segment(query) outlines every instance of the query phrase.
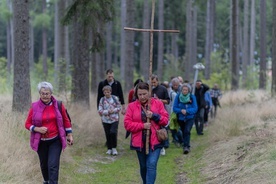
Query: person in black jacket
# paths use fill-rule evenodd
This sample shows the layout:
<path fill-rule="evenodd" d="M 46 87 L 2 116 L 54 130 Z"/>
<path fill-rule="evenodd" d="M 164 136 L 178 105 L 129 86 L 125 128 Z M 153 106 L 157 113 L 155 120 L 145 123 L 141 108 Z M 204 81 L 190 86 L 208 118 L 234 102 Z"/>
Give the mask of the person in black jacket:
<path fill-rule="evenodd" d="M 203 135 L 204 116 L 204 113 L 206 105 L 205 96 L 204 98 L 205 92 L 209 90 L 209 85 L 208 87 L 205 83 L 204 85 L 201 80 L 197 80 L 196 83 L 195 89 L 195 93 L 198 109 L 196 116 L 195 121 L 196 130 L 198 135 Z"/>
<path fill-rule="evenodd" d="M 98 86 L 97 104 L 97 108 L 98 110 L 100 100 L 104 95 L 102 90 L 104 86 L 108 85 L 111 86 L 112 90 L 112 95 L 114 95 L 118 97 L 120 102 L 122 106 L 121 114 L 123 114 L 124 115 L 126 110 L 125 107 L 124 97 L 122 87 L 120 82 L 114 79 L 114 73 L 112 69 L 108 69 L 106 72 L 106 78 L 105 80 L 100 82 Z"/>
<path fill-rule="evenodd" d="M 159 85 L 159 80 L 157 75 L 152 74 L 151 78 L 152 92 L 151 96 L 157 99 L 161 100 L 164 105 L 164 106 L 170 103 L 170 100 L 167 88 L 160 84 Z M 164 142 L 164 149 L 163 147 L 160 153 L 161 155 L 165 155 L 165 148 L 168 148 L 169 146 L 169 139 L 165 141 Z M 166 127 L 167 132 L 168 131 L 168 127 Z"/>

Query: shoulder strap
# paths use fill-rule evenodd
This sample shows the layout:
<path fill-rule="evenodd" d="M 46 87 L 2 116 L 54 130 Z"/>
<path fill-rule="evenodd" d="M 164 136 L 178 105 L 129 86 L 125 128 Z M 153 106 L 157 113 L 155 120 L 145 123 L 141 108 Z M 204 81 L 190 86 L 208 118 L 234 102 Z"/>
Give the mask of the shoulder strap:
<path fill-rule="evenodd" d="M 57 101 L 58 104 L 58 108 L 62 116 L 62 107 L 61 109 L 62 105 L 62 101 Z M 68 109 L 65 109 L 66 113 L 67 116 L 70 122 L 71 122 L 71 118 L 67 110 Z"/>
<path fill-rule="evenodd" d="M 61 109 L 62 101 L 57 101 L 58 105 L 58 108 L 61 114 L 62 110 Z"/>
<path fill-rule="evenodd" d="M 118 104 L 118 103 L 115 96 L 113 95 L 111 95 L 113 99 L 116 104 L 117 106 Z"/>

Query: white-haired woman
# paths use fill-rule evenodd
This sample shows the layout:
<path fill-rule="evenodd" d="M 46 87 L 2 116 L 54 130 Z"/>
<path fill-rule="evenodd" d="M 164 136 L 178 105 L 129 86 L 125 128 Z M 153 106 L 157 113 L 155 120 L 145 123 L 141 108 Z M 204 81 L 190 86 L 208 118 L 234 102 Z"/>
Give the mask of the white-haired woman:
<path fill-rule="evenodd" d="M 173 110 L 177 115 L 179 124 L 182 132 L 183 138 L 183 153 L 187 155 L 190 151 L 190 134 L 192 127 L 194 123 L 195 117 L 197 110 L 197 105 L 196 98 L 191 92 L 191 87 L 188 83 L 184 83 L 181 88 L 181 93 L 177 94 L 175 98 L 173 106 Z"/>
<path fill-rule="evenodd" d="M 31 148 L 38 153 L 42 175 L 44 180 L 44 184 L 49 184 L 58 183 L 59 168 L 61 151 L 65 149 L 67 144 L 72 145 L 73 141 L 72 130 L 70 121 L 66 113 L 65 107 L 61 104 L 61 112 L 59 109 L 57 100 L 52 96 L 53 92 L 53 87 L 51 83 L 47 82 L 40 82 L 38 85 L 38 91 L 40 95 L 40 99 L 37 101 L 32 103 L 27 119 L 25 123 L 25 128 L 31 131 L 30 142 Z"/>

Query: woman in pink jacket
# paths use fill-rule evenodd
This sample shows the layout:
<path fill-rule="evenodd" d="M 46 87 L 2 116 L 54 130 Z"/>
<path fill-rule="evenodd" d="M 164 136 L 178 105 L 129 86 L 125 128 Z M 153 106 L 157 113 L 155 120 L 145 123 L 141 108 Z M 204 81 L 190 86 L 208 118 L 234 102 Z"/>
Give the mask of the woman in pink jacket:
<path fill-rule="evenodd" d="M 163 143 L 158 141 L 156 133 L 156 129 L 158 130 L 162 126 L 166 126 L 168 122 L 169 115 L 165 109 L 163 104 L 160 100 L 150 97 L 149 89 L 149 85 L 144 82 L 140 82 L 137 86 L 135 90 L 135 95 L 137 100 L 129 104 L 125 115 L 124 122 L 125 129 L 131 133 L 131 149 L 136 150 L 140 166 L 140 174 L 142 178 L 144 184 L 154 184 L 156 177 L 156 171 L 158 159 L 159 159 L 160 151 L 164 145 Z M 146 134 L 146 130 L 150 130 L 149 147 L 149 152 L 147 155 L 145 150 Z M 150 123 L 147 123 L 147 118 L 150 118 Z"/>

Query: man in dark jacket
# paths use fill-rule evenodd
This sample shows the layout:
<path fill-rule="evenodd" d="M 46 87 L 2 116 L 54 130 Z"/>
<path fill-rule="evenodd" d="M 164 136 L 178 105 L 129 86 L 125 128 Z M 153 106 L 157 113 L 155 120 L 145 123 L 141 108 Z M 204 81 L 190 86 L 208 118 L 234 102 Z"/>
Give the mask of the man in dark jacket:
<path fill-rule="evenodd" d="M 108 85 L 111 86 L 112 90 L 112 95 L 114 95 L 118 97 L 122 106 L 122 108 L 121 112 L 124 116 L 126 110 L 125 107 L 124 97 L 122 87 L 120 82 L 114 79 L 114 73 L 112 69 L 108 69 L 106 72 L 106 78 L 105 80 L 100 82 L 98 86 L 97 104 L 97 108 L 98 108 L 100 100 L 104 95 L 102 90 L 104 86 Z"/>
<path fill-rule="evenodd" d="M 196 115 L 195 122 L 196 130 L 198 135 L 203 135 L 204 115 L 204 113 L 206 105 L 205 96 L 205 92 L 209 90 L 209 85 L 208 87 L 205 83 L 204 85 L 201 80 L 197 80 L 196 83 L 195 90 L 195 94 L 197 102 L 198 110 Z"/>

